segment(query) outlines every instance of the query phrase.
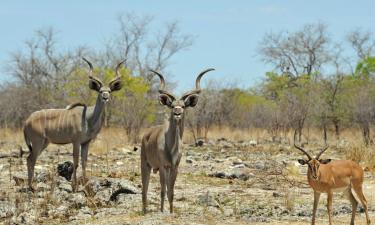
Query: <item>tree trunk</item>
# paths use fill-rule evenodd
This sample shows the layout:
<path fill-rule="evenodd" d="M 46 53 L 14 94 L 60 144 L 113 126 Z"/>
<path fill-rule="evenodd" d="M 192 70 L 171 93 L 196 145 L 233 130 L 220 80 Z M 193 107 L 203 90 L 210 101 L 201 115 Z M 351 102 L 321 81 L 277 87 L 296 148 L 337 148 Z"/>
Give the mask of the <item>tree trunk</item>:
<path fill-rule="evenodd" d="M 371 143 L 370 134 L 369 123 L 367 122 L 363 122 L 362 125 L 362 132 L 365 145 L 367 146 Z"/>

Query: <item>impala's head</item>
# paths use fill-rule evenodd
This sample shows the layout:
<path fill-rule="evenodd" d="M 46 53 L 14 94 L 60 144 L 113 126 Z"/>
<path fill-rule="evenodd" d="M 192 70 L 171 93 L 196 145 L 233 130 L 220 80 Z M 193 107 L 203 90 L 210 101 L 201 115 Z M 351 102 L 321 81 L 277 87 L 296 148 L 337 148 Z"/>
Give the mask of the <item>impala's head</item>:
<path fill-rule="evenodd" d="M 296 137 L 296 133 L 295 132 L 294 139 L 294 147 L 302 152 L 306 155 L 308 159 L 298 159 L 298 162 L 302 165 L 308 164 L 308 169 L 313 179 L 317 180 L 319 176 L 319 168 L 321 164 L 326 164 L 330 162 L 332 160 L 330 159 L 319 159 L 322 154 L 328 149 L 328 146 L 325 146 L 319 153 L 315 158 L 311 157 L 302 147 L 296 145 L 295 141 Z"/>
<path fill-rule="evenodd" d="M 93 67 L 92 65 L 87 59 L 83 58 L 84 61 L 88 64 L 90 69 L 89 72 L 89 88 L 99 93 L 99 96 L 102 102 L 107 103 L 110 99 L 110 94 L 111 92 L 120 90 L 122 88 L 122 84 L 121 77 L 119 71 L 121 67 L 121 66 L 125 61 L 126 60 L 121 61 L 116 67 L 116 77 L 110 81 L 108 85 L 104 85 L 102 81 L 98 78 L 94 76 L 93 75 Z"/>
<path fill-rule="evenodd" d="M 198 101 L 199 95 L 201 91 L 200 86 L 200 81 L 203 75 L 208 72 L 214 70 L 213 68 L 202 71 L 197 77 L 196 80 L 196 88 L 193 90 L 186 93 L 182 95 L 182 97 L 178 99 L 172 94 L 165 90 L 165 81 L 163 75 L 153 70 L 150 71 L 154 73 L 160 78 L 161 84 L 161 85 L 159 89 L 159 100 L 160 104 L 166 106 L 171 109 L 171 111 L 173 115 L 173 119 L 178 121 L 182 119 L 184 115 L 184 112 L 185 108 L 190 107 L 195 107 Z"/>

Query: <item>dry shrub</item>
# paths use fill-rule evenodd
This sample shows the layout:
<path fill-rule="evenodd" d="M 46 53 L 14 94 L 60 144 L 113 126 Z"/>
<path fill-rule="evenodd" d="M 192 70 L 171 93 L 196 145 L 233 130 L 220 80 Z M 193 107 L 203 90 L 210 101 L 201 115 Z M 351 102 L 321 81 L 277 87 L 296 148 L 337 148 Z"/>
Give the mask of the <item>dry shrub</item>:
<path fill-rule="evenodd" d="M 346 150 L 345 155 L 346 159 L 348 159 L 356 162 L 364 164 L 364 166 L 369 166 L 371 167 L 375 165 L 375 153 L 371 147 L 368 147 L 361 145 L 357 146 L 354 146 L 350 147 Z"/>
<path fill-rule="evenodd" d="M 286 188 L 283 190 L 284 194 L 284 205 L 287 210 L 291 212 L 294 210 L 295 206 L 296 199 L 295 196 L 293 189 L 287 188 Z"/>

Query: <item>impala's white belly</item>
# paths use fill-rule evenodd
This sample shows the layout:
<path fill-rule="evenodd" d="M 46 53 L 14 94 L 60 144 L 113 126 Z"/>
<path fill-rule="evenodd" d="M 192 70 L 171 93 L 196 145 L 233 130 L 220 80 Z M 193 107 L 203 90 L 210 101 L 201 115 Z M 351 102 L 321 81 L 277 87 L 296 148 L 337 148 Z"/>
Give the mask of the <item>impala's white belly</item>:
<path fill-rule="evenodd" d="M 331 190 L 334 192 L 344 192 L 348 190 L 348 187 L 343 187 L 341 188 L 335 188 Z"/>

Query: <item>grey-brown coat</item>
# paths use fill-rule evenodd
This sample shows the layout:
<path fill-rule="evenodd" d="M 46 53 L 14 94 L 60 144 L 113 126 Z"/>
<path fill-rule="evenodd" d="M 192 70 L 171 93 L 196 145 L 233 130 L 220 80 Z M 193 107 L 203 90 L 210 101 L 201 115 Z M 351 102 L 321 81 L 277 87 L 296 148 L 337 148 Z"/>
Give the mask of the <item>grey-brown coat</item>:
<path fill-rule="evenodd" d="M 178 168 L 182 154 L 182 140 L 184 129 L 184 110 L 188 107 L 193 107 L 197 104 L 200 91 L 200 80 L 203 75 L 214 69 L 209 69 L 200 73 L 196 80 L 196 89 L 185 94 L 179 99 L 165 90 L 165 83 L 164 78 L 160 73 L 153 71 L 161 79 L 161 86 L 159 90 L 159 103 L 171 109 L 170 115 L 163 125 L 152 127 L 145 133 L 142 139 L 141 154 L 142 197 L 143 210 L 146 214 L 147 206 L 147 194 L 151 170 L 152 169 L 155 173 L 159 171 L 161 190 L 161 212 L 164 208 L 164 201 L 166 189 L 167 189 L 167 195 L 170 206 L 170 212 L 173 213 L 173 207 L 174 187 L 178 171 Z"/>
<path fill-rule="evenodd" d="M 32 113 L 26 121 L 24 127 L 24 137 L 30 153 L 27 159 L 28 179 L 29 188 L 33 191 L 32 184 L 36 160 L 43 150 L 47 147 L 49 143 L 58 144 L 64 144 L 73 143 L 73 181 L 72 186 L 75 191 L 77 187 L 77 183 L 76 170 L 78 166 L 79 154 L 81 148 L 81 162 L 84 180 L 86 180 L 86 165 L 89 145 L 90 141 L 96 137 L 102 126 L 104 118 L 104 111 L 105 105 L 109 100 L 111 92 L 119 90 L 123 87 L 119 73 L 119 69 L 124 61 L 118 64 L 116 68 L 116 72 L 117 76 L 106 86 L 97 78 L 92 75 L 93 68 L 90 62 L 84 59 L 88 64 L 90 68 L 89 77 L 89 85 L 90 89 L 95 90 L 98 94 L 96 104 L 88 107 L 84 104 L 80 103 L 73 104 L 68 106 L 64 109 L 45 109 Z"/>

